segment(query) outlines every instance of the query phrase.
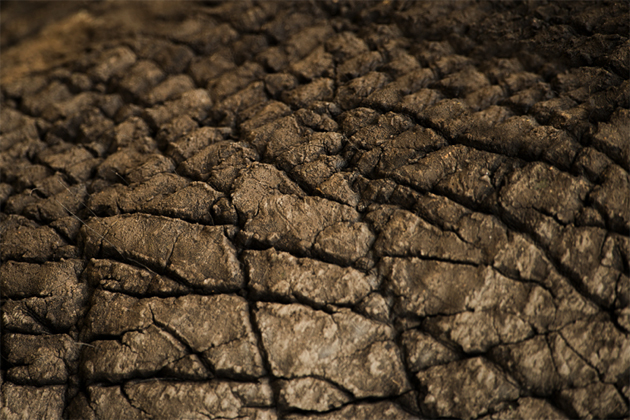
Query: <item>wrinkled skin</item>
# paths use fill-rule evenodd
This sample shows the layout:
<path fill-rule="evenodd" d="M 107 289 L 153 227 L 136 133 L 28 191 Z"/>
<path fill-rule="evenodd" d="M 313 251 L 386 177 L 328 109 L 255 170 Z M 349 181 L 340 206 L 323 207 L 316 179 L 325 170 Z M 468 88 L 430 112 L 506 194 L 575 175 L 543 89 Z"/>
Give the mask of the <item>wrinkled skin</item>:
<path fill-rule="evenodd" d="M 2 313 L 1 419 L 198 419 L 626 418 L 630 393 L 630 245 L 629 34 L 627 2 L 329 2 L 2 3 L 0 146 L 0 278 Z"/>

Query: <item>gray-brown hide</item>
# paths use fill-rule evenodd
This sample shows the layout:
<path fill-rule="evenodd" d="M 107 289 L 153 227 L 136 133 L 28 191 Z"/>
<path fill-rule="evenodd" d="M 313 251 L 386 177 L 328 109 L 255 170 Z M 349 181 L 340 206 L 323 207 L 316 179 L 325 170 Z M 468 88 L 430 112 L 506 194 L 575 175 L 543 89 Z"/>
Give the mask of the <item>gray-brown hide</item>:
<path fill-rule="evenodd" d="M 320 419 L 616 419 L 629 417 L 630 379 L 630 75 L 629 2 L 349 1 L 245 1 L 231 2 L 1 2 L 0 157 L 1 419 Z"/>

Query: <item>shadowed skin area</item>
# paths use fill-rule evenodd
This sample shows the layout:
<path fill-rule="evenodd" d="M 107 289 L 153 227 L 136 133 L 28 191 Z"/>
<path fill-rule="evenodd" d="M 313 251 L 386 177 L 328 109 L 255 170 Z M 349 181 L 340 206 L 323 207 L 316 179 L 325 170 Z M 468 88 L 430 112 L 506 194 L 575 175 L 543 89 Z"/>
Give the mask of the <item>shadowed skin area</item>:
<path fill-rule="evenodd" d="M 312 2 L 0 2 L 0 260 L 1 320 L 0 419 L 418 419 L 422 418 L 509 419 L 627 418 L 630 394 L 630 180 L 629 11 L 627 2 L 364 2 L 336 1 Z"/>

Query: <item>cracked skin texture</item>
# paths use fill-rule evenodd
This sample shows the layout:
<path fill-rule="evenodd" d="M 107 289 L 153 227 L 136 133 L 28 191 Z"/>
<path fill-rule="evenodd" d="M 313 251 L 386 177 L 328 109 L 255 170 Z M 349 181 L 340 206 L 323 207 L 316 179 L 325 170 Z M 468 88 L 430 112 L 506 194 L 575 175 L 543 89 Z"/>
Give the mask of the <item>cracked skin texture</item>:
<path fill-rule="evenodd" d="M 366 419 L 462 418 L 466 419 L 627 418 L 630 394 L 630 184 L 628 2 L 294 2 L 156 2 L 34 3 L 2 2 L 0 148 L 1 419 Z"/>

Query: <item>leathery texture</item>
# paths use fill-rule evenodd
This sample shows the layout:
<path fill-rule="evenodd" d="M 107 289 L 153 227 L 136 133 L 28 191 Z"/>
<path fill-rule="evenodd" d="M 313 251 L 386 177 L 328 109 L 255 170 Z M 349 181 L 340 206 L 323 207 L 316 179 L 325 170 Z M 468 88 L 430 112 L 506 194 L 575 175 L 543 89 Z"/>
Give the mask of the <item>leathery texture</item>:
<path fill-rule="evenodd" d="M 318 1 L 2 3 L 0 153 L 1 419 L 402 419 L 425 418 L 499 419 L 627 418 L 630 393 L 630 183 L 629 14 L 627 2 Z"/>

